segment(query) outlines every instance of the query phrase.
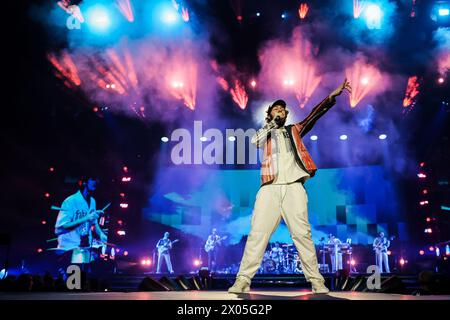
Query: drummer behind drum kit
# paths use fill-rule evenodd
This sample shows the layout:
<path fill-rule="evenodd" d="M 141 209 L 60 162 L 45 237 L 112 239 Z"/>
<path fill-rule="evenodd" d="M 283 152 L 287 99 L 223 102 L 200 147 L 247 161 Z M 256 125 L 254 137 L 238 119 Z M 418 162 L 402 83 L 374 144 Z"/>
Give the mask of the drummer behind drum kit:
<path fill-rule="evenodd" d="M 277 273 L 298 274 L 303 273 L 298 253 L 294 245 L 292 244 L 285 244 L 281 246 L 281 250 L 277 255 L 270 254 L 274 251 L 268 250 L 264 253 L 263 260 L 260 267 L 258 271 L 259 274 L 270 274 Z"/>

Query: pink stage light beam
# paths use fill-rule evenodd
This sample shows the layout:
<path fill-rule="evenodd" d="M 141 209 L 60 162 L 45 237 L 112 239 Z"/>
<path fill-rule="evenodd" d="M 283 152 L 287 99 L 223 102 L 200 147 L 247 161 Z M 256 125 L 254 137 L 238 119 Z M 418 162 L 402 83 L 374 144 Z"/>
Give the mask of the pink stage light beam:
<path fill-rule="evenodd" d="M 115 0 L 115 3 L 119 10 L 123 15 L 129 22 L 134 22 L 134 15 L 133 8 L 131 4 L 130 0 Z"/>
<path fill-rule="evenodd" d="M 353 109 L 376 85 L 381 78 L 381 74 L 377 69 L 370 65 L 366 64 L 360 60 L 357 60 L 354 65 L 350 68 L 346 68 L 346 76 L 349 81 L 352 85 L 352 93 L 349 95 L 350 99 L 350 105 Z"/>
<path fill-rule="evenodd" d="M 248 101 L 248 95 L 244 87 L 239 80 L 235 80 L 234 87 L 230 89 L 230 93 L 234 102 L 243 110 L 246 109 Z"/>

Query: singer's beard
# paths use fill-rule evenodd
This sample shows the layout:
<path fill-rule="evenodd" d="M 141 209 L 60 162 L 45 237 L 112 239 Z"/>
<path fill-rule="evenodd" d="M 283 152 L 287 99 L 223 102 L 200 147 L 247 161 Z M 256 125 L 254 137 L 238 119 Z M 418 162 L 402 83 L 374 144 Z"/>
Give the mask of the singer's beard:
<path fill-rule="evenodd" d="M 280 119 L 277 123 L 278 127 L 280 128 L 284 126 L 286 122 L 286 117 L 282 119 Z"/>

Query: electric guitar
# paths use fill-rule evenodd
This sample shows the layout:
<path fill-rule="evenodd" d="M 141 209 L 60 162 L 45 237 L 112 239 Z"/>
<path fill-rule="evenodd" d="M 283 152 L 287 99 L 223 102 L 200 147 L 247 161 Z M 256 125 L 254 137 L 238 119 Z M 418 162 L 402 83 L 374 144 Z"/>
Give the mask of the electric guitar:
<path fill-rule="evenodd" d="M 395 236 L 391 236 L 386 242 L 378 244 L 378 245 L 373 246 L 373 250 L 378 254 L 379 253 L 387 252 L 388 247 L 389 249 L 390 243 L 390 242 L 394 240 L 395 238 Z"/>
<path fill-rule="evenodd" d="M 218 243 L 220 246 L 220 242 L 228 238 L 228 236 L 223 236 L 225 237 L 220 237 L 216 240 L 212 240 L 208 238 L 204 247 L 204 248 L 206 252 L 210 252 L 210 251 L 214 250 L 215 247 Z"/>
<path fill-rule="evenodd" d="M 174 239 L 176 240 L 170 241 L 165 245 L 163 245 L 157 246 L 158 252 L 160 254 L 161 254 L 169 250 L 173 244 L 179 241 L 179 239 Z"/>

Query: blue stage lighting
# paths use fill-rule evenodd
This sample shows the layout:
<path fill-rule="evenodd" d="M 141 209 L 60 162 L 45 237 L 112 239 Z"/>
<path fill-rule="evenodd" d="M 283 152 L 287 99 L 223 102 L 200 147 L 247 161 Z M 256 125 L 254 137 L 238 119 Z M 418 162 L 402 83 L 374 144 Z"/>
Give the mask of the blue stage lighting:
<path fill-rule="evenodd" d="M 366 24 L 369 29 L 380 29 L 381 27 L 381 23 L 382 13 L 381 9 L 378 5 L 374 4 L 371 4 L 367 6 L 365 10 L 365 14 Z"/>
<path fill-rule="evenodd" d="M 387 139 L 387 135 L 385 134 L 380 134 L 379 137 L 380 140 L 384 140 Z"/>
<path fill-rule="evenodd" d="M 348 136 L 344 134 L 339 137 L 341 141 L 342 140 L 343 141 L 348 139 Z"/>
<path fill-rule="evenodd" d="M 318 140 L 318 136 L 317 135 L 313 135 L 309 138 L 313 141 L 314 141 Z"/>
<path fill-rule="evenodd" d="M 110 13 L 108 9 L 102 5 L 94 5 L 96 6 L 89 7 L 86 12 L 86 21 L 91 31 L 101 33 L 108 31 L 112 24 L 111 19 Z"/>
<path fill-rule="evenodd" d="M 175 24 L 179 19 L 179 14 L 175 10 L 167 8 L 163 10 L 161 18 L 161 21 L 166 24 Z"/>
<path fill-rule="evenodd" d="M 169 138 L 165 136 L 164 135 L 161 139 L 162 142 L 168 142 L 169 140 Z"/>
<path fill-rule="evenodd" d="M 438 11 L 439 16 L 449 16 L 450 12 L 450 9 L 448 8 L 439 8 Z"/>

